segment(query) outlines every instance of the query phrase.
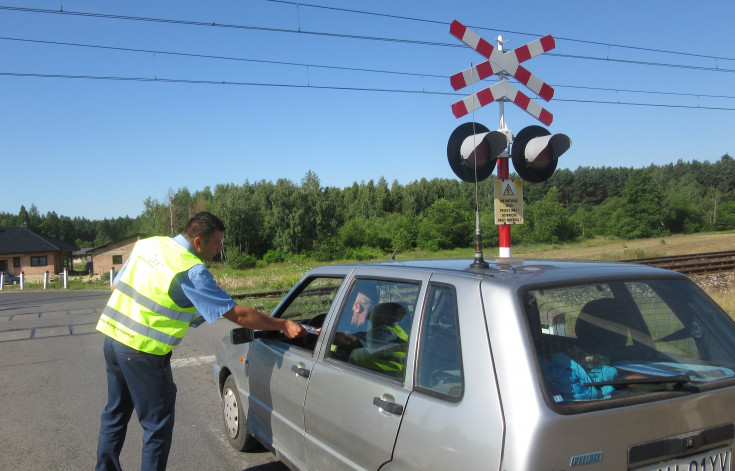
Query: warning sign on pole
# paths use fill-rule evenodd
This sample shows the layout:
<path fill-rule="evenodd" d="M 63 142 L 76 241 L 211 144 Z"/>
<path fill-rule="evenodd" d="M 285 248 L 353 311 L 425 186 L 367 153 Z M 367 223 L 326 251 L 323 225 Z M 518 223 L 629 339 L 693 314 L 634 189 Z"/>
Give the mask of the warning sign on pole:
<path fill-rule="evenodd" d="M 522 180 L 495 180 L 494 185 L 495 225 L 508 224 L 524 224 L 523 203 Z"/>

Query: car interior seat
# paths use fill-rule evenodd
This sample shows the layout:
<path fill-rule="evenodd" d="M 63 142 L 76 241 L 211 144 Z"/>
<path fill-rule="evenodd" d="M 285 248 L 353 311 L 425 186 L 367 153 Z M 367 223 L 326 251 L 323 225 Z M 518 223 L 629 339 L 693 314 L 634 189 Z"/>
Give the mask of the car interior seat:
<path fill-rule="evenodd" d="M 629 327 L 621 321 L 624 311 L 614 298 L 601 298 L 586 303 L 581 310 L 575 324 L 575 334 L 578 340 L 578 346 L 586 353 L 603 355 L 611 359 L 617 359 L 628 342 L 629 334 Z"/>

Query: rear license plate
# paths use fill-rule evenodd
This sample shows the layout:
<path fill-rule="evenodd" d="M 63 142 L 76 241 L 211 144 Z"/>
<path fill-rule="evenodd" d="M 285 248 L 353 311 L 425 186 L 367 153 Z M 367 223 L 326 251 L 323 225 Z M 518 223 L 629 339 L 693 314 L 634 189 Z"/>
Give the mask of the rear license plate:
<path fill-rule="evenodd" d="M 635 469 L 634 471 L 732 471 L 732 448 L 721 448 L 704 453 L 688 457 Z"/>

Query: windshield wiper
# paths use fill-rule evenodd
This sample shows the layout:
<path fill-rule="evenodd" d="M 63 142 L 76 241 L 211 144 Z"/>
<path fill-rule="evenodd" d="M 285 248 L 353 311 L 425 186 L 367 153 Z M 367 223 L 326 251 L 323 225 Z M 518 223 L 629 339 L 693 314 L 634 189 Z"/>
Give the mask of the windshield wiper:
<path fill-rule="evenodd" d="M 596 382 L 582 383 L 582 386 L 586 387 L 591 386 L 599 387 L 604 386 L 620 386 L 640 384 L 683 384 L 691 382 L 691 379 L 689 375 L 679 375 L 675 376 L 655 377 L 629 378 L 625 378 L 608 381 Z"/>

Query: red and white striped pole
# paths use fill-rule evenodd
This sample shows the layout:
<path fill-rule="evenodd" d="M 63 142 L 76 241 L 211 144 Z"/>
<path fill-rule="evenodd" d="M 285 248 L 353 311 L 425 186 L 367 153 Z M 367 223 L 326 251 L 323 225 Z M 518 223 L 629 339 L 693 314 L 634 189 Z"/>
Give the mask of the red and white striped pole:
<path fill-rule="evenodd" d="M 512 254 L 511 247 L 511 230 L 509 224 L 501 224 L 498 226 L 499 234 L 499 258 L 511 258 Z M 509 180 L 509 162 L 510 154 L 507 148 L 500 155 L 497 160 L 497 176 L 498 180 Z M 504 108 L 505 98 L 499 101 L 499 111 L 500 115 L 499 122 L 499 130 L 508 136 L 511 134 L 507 127 L 504 116 Z M 502 53 L 503 47 L 503 41 L 502 36 L 498 36 L 497 40 L 498 44 L 498 51 Z M 499 76 L 499 81 L 505 81 L 506 77 L 502 72 Z"/>
<path fill-rule="evenodd" d="M 499 258 L 509 258 L 512 256 L 511 245 L 511 230 L 509 224 L 502 224 L 498 226 L 499 232 Z M 508 157 L 499 157 L 497 161 L 497 178 L 500 180 L 509 180 Z"/>

